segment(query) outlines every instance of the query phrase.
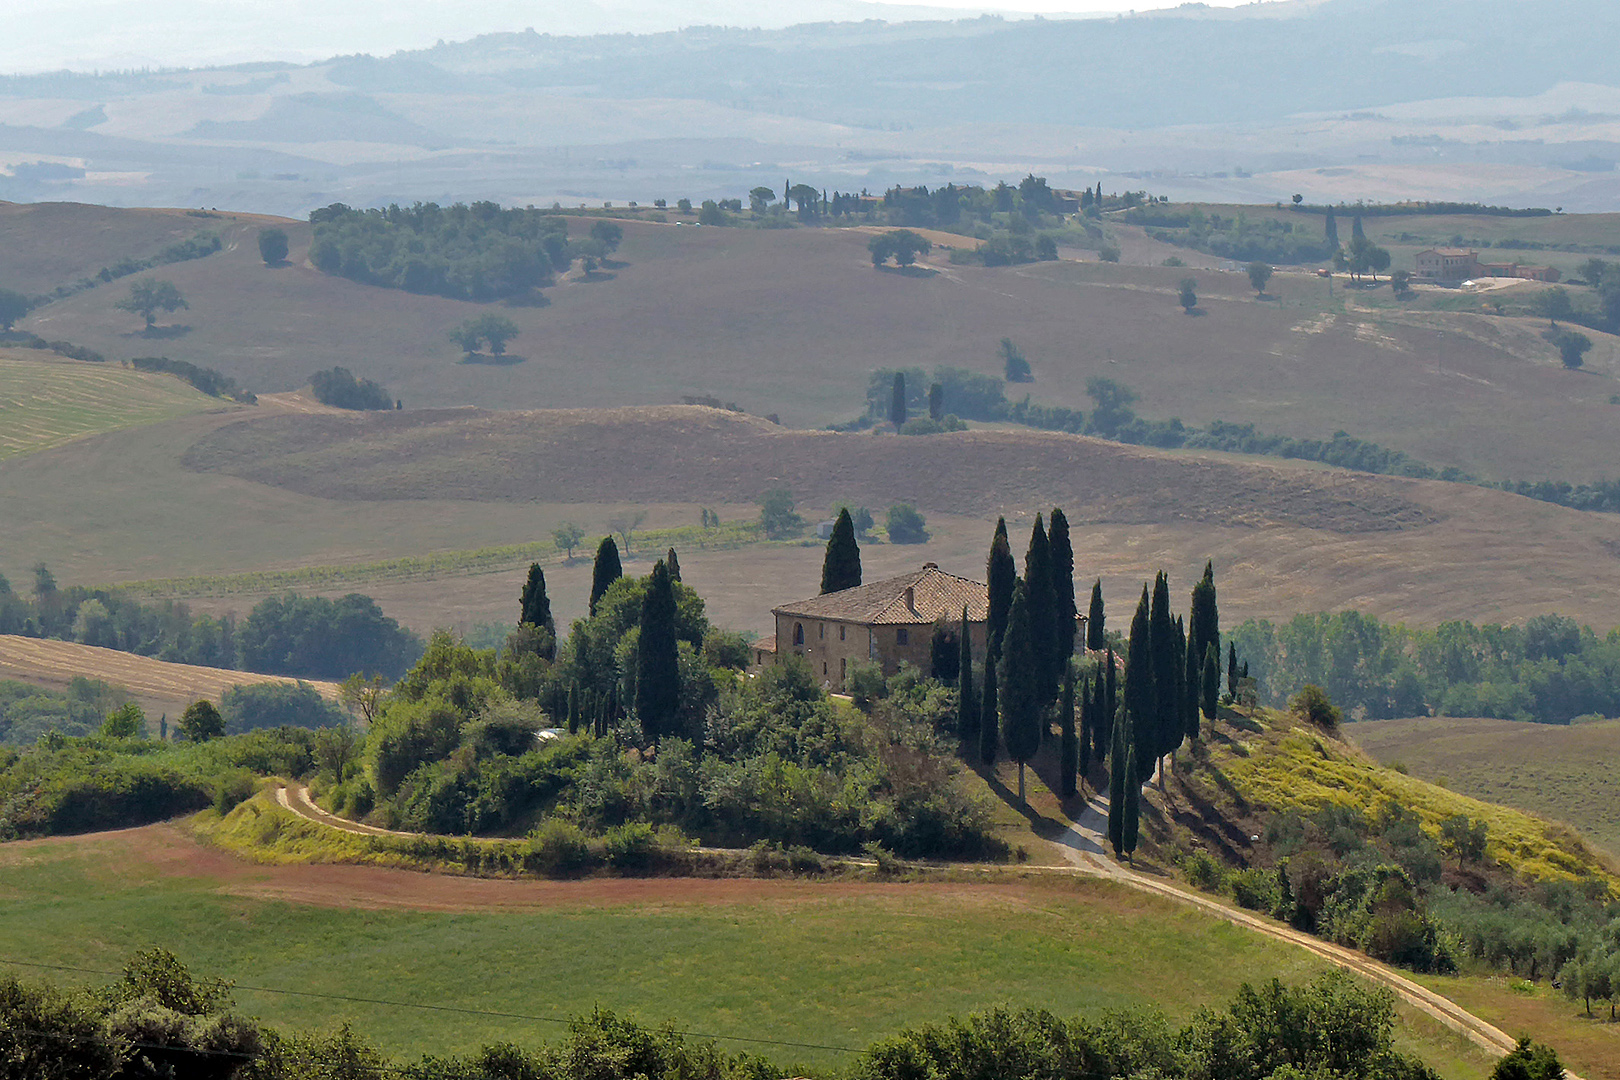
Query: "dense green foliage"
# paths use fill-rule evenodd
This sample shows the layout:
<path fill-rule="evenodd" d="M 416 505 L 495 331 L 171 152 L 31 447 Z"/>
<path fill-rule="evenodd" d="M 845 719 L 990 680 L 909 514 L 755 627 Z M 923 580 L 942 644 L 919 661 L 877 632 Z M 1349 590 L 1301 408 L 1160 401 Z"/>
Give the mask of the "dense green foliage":
<path fill-rule="evenodd" d="M 0 1050 L 22 1077 L 186 1076 L 207 1080 L 300 1080 L 311 1075 L 346 1080 L 394 1074 L 424 1080 L 632 1080 L 638 1076 L 706 1080 L 768 1080 L 786 1071 L 753 1053 L 733 1054 L 668 1027 L 655 1030 L 601 1009 L 571 1020 L 559 1042 L 528 1050 L 509 1044 L 490 1046 L 466 1058 L 425 1057 L 411 1066 L 391 1062 L 346 1026 L 325 1034 L 280 1032 L 236 1012 L 229 983 L 194 976 L 175 956 L 159 949 L 137 953 L 111 985 L 65 989 L 8 975 L 0 983 Z M 848 1074 L 856 1080 L 973 1080 L 977 1077 L 1047 1080 L 1075 1077 L 1109 1080 L 1155 1075 L 1170 1080 L 1296 1080 L 1434 1080 L 1432 1069 L 1394 1048 L 1395 998 L 1389 990 L 1365 986 L 1344 973 L 1330 973 L 1299 987 L 1244 984 L 1226 1009 L 1202 1009 L 1180 1030 L 1155 1010 L 1109 1011 L 1095 1018 L 1063 1019 L 1046 1010 L 1004 1008 L 902 1030 L 861 1052 Z M 1506 1062 L 1525 1065 L 1526 1071 L 1496 1074 L 1503 1080 L 1554 1080 L 1557 1058 L 1526 1041 Z"/>
<path fill-rule="evenodd" d="M 852 516 L 848 507 L 841 507 L 837 516 L 825 550 L 820 593 L 825 594 L 859 586 L 862 581 L 861 557 Z"/>
<path fill-rule="evenodd" d="M 231 687 L 220 697 L 219 707 L 227 733 L 234 734 L 264 728 L 290 727 L 313 728 L 333 727 L 345 723 L 347 718 L 337 707 L 327 701 L 310 685 L 301 681 L 293 684 L 269 682 Z"/>
<path fill-rule="evenodd" d="M 327 405 L 348 410 L 386 410 L 394 407 L 395 400 L 386 388 L 372 380 L 357 378 L 349 369 L 340 366 L 312 374 L 309 381 L 316 400 Z"/>
<path fill-rule="evenodd" d="M 557 215 L 531 209 L 504 209 L 491 201 L 441 207 L 430 202 L 361 211 L 337 203 L 309 214 L 315 229 L 309 257 L 317 269 L 363 283 L 465 300 L 488 300 L 519 295 L 552 283 L 554 270 L 566 269 L 576 252 L 567 237 L 567 222 Z"/>
<path fill-rule="evenodd" d="M 271 227 L 260 230 L 257 240 L 262 260 L 268 265 L 275 266 L 286 261 L 289 251 L 289 238 L 284 229 Z"/>
<path fill-rule="evenodd" d="M 1543 614 L 1515 627 L 1450 621 L 1432 630 L 1387 623 L 1356 611 L 1297 615 L 1286 624 L 1249 620 L 1231 633 L 1238 651 L 1245 658 L 1263 701 L 1278 705 L 1308 684 L 1320 685 L 1354 719 L 1370 719 L 1435 714 L 1565 723 L 1585 715 L 1620 716 L 1620 631 L 1603 637 L 1563 616 Z"/>
<path fill-rule="evenodd" d="M 203 393 L 213 397 L 226 398 L 248 404 L 256 403 L 256 395 L 239 387 L 234 379 L 210 368 L 203 368 L 189 362 L 172 360 L 166 357 L 139 357 L 131 360 L 130 365 L 138 370 L 173 374 Z"/>
<path fill-rule="evenodd" d="M 1331 256 L 1334 248 L 1325 238 L 1320 223 L 1313 218 L 1303 218 L 1298 222 L 1262 218 L 1254 221 L 1240 211 L 1232 216 L 1204 212 L 1203 208 L 1160 204 L 1133 208 L 1125 212 L 1125 221 L 1146 226 L 1150 237 L 1240 262 L 1260 262 L 1268 264 L 1297 264 L 1319 262 Z"/>
<path fill-rule="evenodd" d="M 335 600 L 322 597 L 301 597 L 291 593 L 259 602 L 236 631 L 242 668 L 270 674 L 301 675 L 339 679 L 355 673 L 376 674 L 391 678 L 401 675 L 421 655 L 422 640 L 384 613 L 370 597 L 352 593 Z"/>
<path fill-rule="evenodd" d="M 0 745 L 29 746 L 48 732 L 56 731 L 65 736 L 83 736 L 93 734 L 101 727 L 104 717 L 124 701 L 124 694 L 105 683 L 75 676 L 65 692 L 53 691 L 18 681 L 0 680 Z"/>

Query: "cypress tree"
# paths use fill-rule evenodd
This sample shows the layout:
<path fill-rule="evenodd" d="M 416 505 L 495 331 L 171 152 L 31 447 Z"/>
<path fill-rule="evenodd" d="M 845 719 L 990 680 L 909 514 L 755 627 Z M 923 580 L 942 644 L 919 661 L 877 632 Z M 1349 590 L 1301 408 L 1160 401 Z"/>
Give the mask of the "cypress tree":
<path fill-rule="evenodd" d="M 1200 663 L 1207 648 L 1213 644 L 1219 656 L 1220 630 L 1216 589 L 1212 562 L 1207 562 L 1203 578 L 1193 587 L 1191 614 L 1188 626 L 1189 640 Z"/>
<path fill-rule="evenodd" d="M 1088 614 L 1087 637 L 1086 647 L 1091 650 L 1101 650 L 1106 647 L 1104 602 L 1099 578 L 1094 584 Z"/>
<path fill-rule="evenodd" d="M 943 391 L 943 385 L 935 381 L 930 387 L 928 398 L 929 413 L 930 419 L 936 422 L 943 420 L 944 416 Z"/>
<path fill-rule="evenodd" d="M 1058 632 L 1058 669 L 1060 676 L 1075 651 L 1077 628 L 1077 610 L 1074 587 L 1074 558 L 1069 525 L 1062 508 L 1054 508 L 1049 519 L 1048 539 L 1051 556 L 1052 579 L 1056 605 L 1055 619 Z"/>
<path fill-rule="evenodd" d="M 1131 626 L 1125 663 L 1123 698 L 1123 711 L 1132 730 L 1133 744 L 1138 748 L 1138 759 L 1151 759 L 1155 754 L 1156 742 L 1153 727 L 1156 718 L 1154 672 L 1150 623 L 1149 588 L 1144 584 L 1141 598 Z"/>
<path fill-rule="evenodd" d="M 1180 701 L 1180 686 L 1183 675 L 1183 665 L 1176 651 L 1174 622 L 1170 609 L 1168 578 L 1162 571 L 1156 577 L 1151 603 L 1150 631 L 1154 711 L 1149 726 L 1153 730 L 1147 741 L 1139 740 L 1139 745 L 1145 752 L 1139 754 L 1138 765 L 1152 775 L 1155 760 L 1172 752 L 1181 742 L 1183 722 Z"/>
<path fill-rule="evenodd" d="M 602 540 L 597 551 L 593 568 L 592 587 L 589 602 L 589 614 L 594 616 L 600 599 L 617 579 L 623 576 L 623 572 L 618 549 L 613 537 L 609 535 Z"/>
<path fill-rule="evenodd" d="M 1014 590 L 1017 583 L 1016 565 L 1010 552 L 1005 519 L 1000 517 L 993 539 L 987 564 L 988 610 L 987 623 L 987 663 L 994 663 L 999 659 L 1002 639 L 1005 633 Z"/>
<path fill-rule="evenodd" d="M 570 734 L 575 734 L 578 730 L 580 715 L 579 689 L 577 684 L 571 684 L 568 691 L 567 700 L 567 727 Z"/>
<path fill-rule="evenodd" d="M 1334 250 L 1341 246 L 1339 239 L 1336 219 L 1333 209 L 1329 207 L 1326 214 L 1325 225 L 1325 238 Z"/>
<path fill-rule="evenodd" d="M 677 583 L 682 582 L 681 570 L 678 561 L 676 550 L 672 547 L 667 550 L 665 561 L 671 581 Z"/>
<path fill-rule="evenodd" d="M 1238 677 L 1238 664 L 1234 642 L 1228 642 L 1227 673 L 1228 695 L 1235 700 Z"/>
<path fill-rule="evenodd" d="M 908 415 L 907 393 L 904 374 L 898 371 L 894 377 L 889 412 L 889 419 L 897 429 L 903 426 L 906 422 Z"/>
<path fill-rule="evenodd" d="M 540 627 L 554 631 L 555 627 L 542 567 L 537 563 L 532 563 L 520 597 L 520 623 Z"/>
<path fill-rule="evenodd" d="M 1002 734 L 1009 755 L 1019 765 L 1019 801 L 1024 804 L 1024 768 L 1039 749 L 1042 708 L 1041 686 L 1043 681 L 1042 659 L 1031 614 L 1029 582 L 1020 582 L 1014 594 L 998 675 L 1001 686 Z"/>
<path fill-rule="evenodd" d="M 1128 721 L 1115 724 L 1110 750 L 1109 773 L 1108 835 L 1117 859 L 1123 853 L 1124 837 L 1127 759 L 1130 753 L 1125 745 L 1130 737 Z"/>
<path fill-rule="evenodd" d="M 1212 720 L 1217 718 L 1220 675 L 1217 649 L 1212 643 L 1206 651 L 1201 681 L 1202 701 L 1202 710 L 1205 718 Z"/>
<path fill-rule="evenodd" d="M 1092 739 L 1092 758 L 1097 761 L 1102 761 L 1107 755 L 1112 736 L 1112 726 L 1106 713 L 1106 692 L 1104 674 L 1100 670 L 1092 684 L 1092 698 L 1088 718 Z"/>
<path fill-rule="evenodd" d="M 845 507 L 840 509 L 826 547 L 822 576 L 821 593 L 825 594 L 859 586 L 862 581 L 861 557 L 849 508 Z"/>
<path fill-rule="evenodd" d="M 654 566 L 642 606 L 636 670 L 635 703 L 636 713 L 649 740 L 655 740 L 676 733 L 679 707 L 679 671 L 676 631 L 676 601 L 667 566 L 661 561 Z"/>
<path fill-rule="evenodd" d="M 1125 771 L 1125 786 L 1123 836 L 1123 846 L 1128 857 L 1133 856 L 1138 844 L 1140 809 L 1141 781 L 1134 747 L 1128 753 Z"/>
<path fill-rule="evenodd" d="M 1034 686 L 1038 710 L 1044 714 L 1056 700 L 1060 675 L 1057 665 L 1058 644 L 1050 543 L 1041 517 L 1038 513 L 1033 526 L 1025 561 L 1024 582 L 1036 679 Z M 1003 679 L 1004 693 L 1010 690 Z"/>
<path fill-rule="evenodd" d="M 945 685 L 958 682 L 960 670 L 960 643 L 956 636 L 954 627 L 949 627 L 942 619 L 934 624 L 930 644 L 930 677 Z"/>
<path fill-rule="evenodd" d="M 1110 647 L 1107 653 L 1104 711 L 1101 717 L 1105 741 L 1110 740 L 1119 715 L 1118 668 L 1116 657 Z"/>
<path fill-rule="evenodd" d="M 979 750 L 982 763 L 987 767 L 995 764 L 1000 731 L 996 668 L 994 661 L 988 661 L 985 666 L 979 723 Z"/>
<path fill-rule="evenodd" d="M 959 701 L 958 732 L 963 742 L 971 742 L 977 730 L 979 702 L 974 695 L 972 668 L 972 652 L 968 612 L 965 606 L 962 612 L 959 643 L 960 651 L 958 678 Z"/>
<path fill-rule="evenodd" d="M 1072 671 L 1065 676 L 1059 709 L 1060 739 L 1060 787 L 1062 798 L 1071 797 L 1077 793 L 1077 776 L 1080 754 L 1075 722 L 1075 710 L 1076 688 L 1074 675 Z"/>
<path fill-rule="evenodd" d="M 1191 641 L 1183 636 L 1181 643 L 1184 661 L 1183 696 L 1183 731 L 1187 739 L 1196 741 L 1200 733 L 1199 717 L 1203 664 Z"/>
<path fill-rule="evenodd" d="M 1353 215 L 1352 226 L 1352 235 L 1353 239 L 1365 239 L 1361 213 L 1358 212 Z"/>
<path fill-rule="evenodd" d="M 1093 697 L 1094 692 L 1091 680 L 1084 680 L 1078 688 L 1079 727 L 1077 772 L 1081 790 L 1090 773 L 1093 756 L 1093 742 L 1095 735 L 1093 718 L 1095 713 Z"/>

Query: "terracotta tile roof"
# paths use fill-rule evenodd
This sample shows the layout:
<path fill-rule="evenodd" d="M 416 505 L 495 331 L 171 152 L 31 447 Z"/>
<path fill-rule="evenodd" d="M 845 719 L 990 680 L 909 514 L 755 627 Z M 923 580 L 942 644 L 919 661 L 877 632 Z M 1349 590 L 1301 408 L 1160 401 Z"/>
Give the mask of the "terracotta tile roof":
<path fill-rule="evenodd" d="M 778 614 L 872 625 L 911 625 L 960 620 L 964 605 L 972 622 L 986 621 L 988 614 L 988 590 L 985 584 L 944 572 L 932 563 L 927 563 L 920 571 L 781 606 L 773 610 Z"/>
<path fill-rule="evenodd" d="M 750 648 L 755 651 L 773 653 L 777 651 L 775 634 L 770 636 L 763 637 L 753 642 Z"/>

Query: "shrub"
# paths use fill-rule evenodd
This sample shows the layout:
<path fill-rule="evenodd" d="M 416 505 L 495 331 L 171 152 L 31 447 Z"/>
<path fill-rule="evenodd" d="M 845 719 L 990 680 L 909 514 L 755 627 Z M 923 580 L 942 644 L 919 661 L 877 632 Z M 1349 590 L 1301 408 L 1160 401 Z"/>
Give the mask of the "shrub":
<path fill-rule="evenodd" d="M 544 874 L 561 876 L 579 872 L 590 864 L 592 855 L 587 837 L 577 824 L 557 818 L 547 818 L 529 834 L 526 866 Z"/>
<path fill-rule="evenodd" d="M 287 233 L 279 228 L 265 228 L 258 233 L 258 244 L 262 259 L 268 265 L 276 265 L 286 261 L 289 251 L 289 243 Z"/>
<path fill-rule="evenodd" d="M 618 869 L 641 870 L 648 866 L 658 846 L 652 826 L 645 822 L 630 822 L 607 831 L 603 838 L 603 851 L 608 864 Z"/>
<path fill-rule="evenodd" d="M 1297 717 L 1320 728 L 1331 731 L 1335 729 L 1341 724 L 1343 717 L 1341 710 L 1333 704 L 1324 690 L 1315 684 L 1307 684 L 1289 700 L 1289 708 Z"/>
<path fill-rule="evenodd" d="M 1250 867 L 1231 873 L 1226 880 L 1233 899 L 1241 906 L 1255 911 L 1270 912 L 1276 906 L 1277 878 L 1275 872 L 1259 867 Z"/>
<path fill-rule="evenodd" d="M 213 804 L 214 811 L 223 816 L 253 795 L 256 789 L 257 779 L 252 773 L 244 769 L 234 769 L 222 776 L 215 784 Z"/>
<path fill-rule="evenodd" d="M 310 376 L 310 383 L 315 397 L 320 402 L 334 407 L 360 411 L 393 409 L 395 400 L 386 388 L 369 379 L 359 379 L 347 368 L 338 366 L 331 369 L 317 372 Z"/>
<path fill-rule="evenodd" d="M 1183 871 L 1189 883 L 1195 887 L 1207 891 L 1222 892 L 1226 881 L 1226 873 L 1224 867 L 1206 852 L 1201 850 L 1190 855 L 1183 864 Z"/>
<path fill-rule="evenodd" d="M 290 726 L 314 729 L 342 725 L 346 718 L 336 706 L 328 702 L 308 683 L 300 681 L 294 684 L 273 682 L 242 685 L 229 688 L 220 698 L 220 710 L 225 720 L 226 733 L 236 734 L 260 728 Z"/>

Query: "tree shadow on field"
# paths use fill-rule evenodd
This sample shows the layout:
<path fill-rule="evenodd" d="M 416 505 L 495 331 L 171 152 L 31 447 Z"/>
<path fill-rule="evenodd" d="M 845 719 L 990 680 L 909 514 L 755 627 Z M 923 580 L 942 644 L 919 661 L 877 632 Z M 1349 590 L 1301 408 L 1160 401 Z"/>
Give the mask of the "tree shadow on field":
<path fill-rule="evenodd" d="M 503 305 L 509 308 L 542 308 L 550 306 L 551 302 L 550 298 L 536 288 L 525 293 L 506 298 Z"/>
<path fill-rule="evenodd" d="M 193 328 L 187 324 L 173 324 L 175 325 L 155 326 L 137 331 L 126 332 L 120 336 L 128 338 L 138 338 L 150 340 L 169 340 L 181 337 L 191 332 Z"/>
<path fill-rule="evenodd" d="M 625 260 L 604 258 L 600 260 L 600 265 L 604 268 L 612 270 L 621 270 L 629 267 L 631 263 Z"/>
<path fill-rule="evenodd" d="M 458 363 L 465 365 L 500 366 L 510 366 L 526 362 L 528 358 L 520 355 L 510 354 L 493 355 L 489 354 L 476 353 L 465 355 Z"/>
<path fill-rule="evenodd" d="M 600 270 L 583 272 L 579 277 L 572 279 L 573 284 L 592 284 L 611 281 L 617 277 L 616 273 Z"/>
<path fill-rule="evenodd" d="M 1020 814 L 1028 821 L 1033 831 L 1042 838 L 1052 840 L 1066 831 L 1067 825 L 1042 814 L 1031 805 L 1019 801 L 1017 792 L 1001 781 L 994 768 L 985 766 L 980 762 L 974 762 L 971 766 L 984 780 L 994 795 Z"/>
<path fill-rule="evenodd" d="M 883 265 L 876 268 L 881 272 L 893 275 L 914 278 L 929 278 L 938 276 L 939 271 L 931 268 L 913 265 L 901 267 L 895 266 Z"/>

